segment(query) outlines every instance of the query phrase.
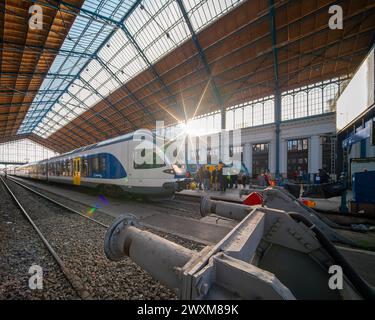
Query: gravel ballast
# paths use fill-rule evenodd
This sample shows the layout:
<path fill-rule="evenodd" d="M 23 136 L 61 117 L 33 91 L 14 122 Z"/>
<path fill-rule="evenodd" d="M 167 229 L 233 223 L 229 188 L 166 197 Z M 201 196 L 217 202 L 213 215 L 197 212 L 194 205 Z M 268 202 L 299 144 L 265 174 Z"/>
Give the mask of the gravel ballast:
<path fill-rule="evenodd" d="M 0 187 L 0 279 L 0 300 L 21 299 L 28 299 L 32 300 L 41 299 L 78 299 L 77 295 L 65 277 L 60 268 L 42 242 L 36 232 L 15 205 L 13 201 L 1 182 Z M 39 290 L 31 290 L 29 287 L 29 278 L 33 275 L 28 273 L 30 267 L 35 264 L 43 268 L 43 289 Z"/>
<path fill-rule="evenodd" d="M 66 210 L 24 189 L 13 182 L 8 183 L 32 218 L 72 273 L 77 276 L 93 299 L 176 299 L 175 293 L 156 281 L 145 271 L 128 258 L 120 262 L 108 261 L 103 252 L 105 228 Z M 204 247 L 200 244 L 154 230 L 150 231 L 193 250 L 199 250 Z M 102 214 L 100 221 L 110 224 L 112 218 Z"/>

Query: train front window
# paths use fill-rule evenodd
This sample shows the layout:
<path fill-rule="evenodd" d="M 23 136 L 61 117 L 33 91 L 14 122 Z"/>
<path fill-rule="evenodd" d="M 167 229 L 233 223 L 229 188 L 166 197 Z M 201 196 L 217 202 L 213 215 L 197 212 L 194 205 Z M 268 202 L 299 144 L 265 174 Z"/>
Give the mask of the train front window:
<path fill-rule="evenodd" d="M 166 166 L 165 162 L 160 155 L 155 152 L 153 152 L 152 155 L 152 161 L 147 161 L 147 159 L 145 160 L 143 164 L 139 164 L 134 161 L 134 168 L 137 169 L 150 169 L 161 168 Z M 141 154 L 145 154 L 144 148 L 141 152 Z"/>

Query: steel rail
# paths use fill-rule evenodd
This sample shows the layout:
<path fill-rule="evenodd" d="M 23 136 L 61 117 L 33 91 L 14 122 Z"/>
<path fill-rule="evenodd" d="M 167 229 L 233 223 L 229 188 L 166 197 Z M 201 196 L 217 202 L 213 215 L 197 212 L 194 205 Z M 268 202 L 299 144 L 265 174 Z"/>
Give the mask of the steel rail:
<path fill-rule="evenodd" d="M 12 199 L 25 217 L 32 226 L 34 230 L 35 230 L 47 249 L 51 254 L 56 262 L 59 266 L 62 272 L 74 290 L 78 295 L 81 299 L 86 300 L 90 298 L 89 294 L 84 287 L 80 282 L 78 278 L 71 273 L 62 260 L 56 252 L 40 230 L 29 215 L 10 188 L 0 175 L 0 179 L 10 195 Z"/>
<path fill-rule="evenodd" d="M 67 210 L 91 221 L 105 228 L 108 228 L 109 226 L 93 218 L 87 216 L 78 211 L 63 204 L 39 192 L 21 183 L 13 178 L 10 178 L 8 175 L 8 179 L 22 187 L 32 192 L 49 201 Z"/>

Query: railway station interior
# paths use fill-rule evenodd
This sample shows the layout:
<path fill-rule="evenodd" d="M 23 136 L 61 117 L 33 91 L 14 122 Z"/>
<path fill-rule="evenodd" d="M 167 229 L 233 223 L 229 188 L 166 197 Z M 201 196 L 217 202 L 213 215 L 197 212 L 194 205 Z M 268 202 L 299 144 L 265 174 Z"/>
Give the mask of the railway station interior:
<path fill-rule="evenodd" d="M 0 300 L 201 300 L 231 301 L 248 300 L 373 300 L 375 296 L 375 46 L 375 1 L 369 0 L 1 0 L 0 9 Z M 166 315 L 167 309 L 148 309 L 144 303 L 144 313 Z"/>

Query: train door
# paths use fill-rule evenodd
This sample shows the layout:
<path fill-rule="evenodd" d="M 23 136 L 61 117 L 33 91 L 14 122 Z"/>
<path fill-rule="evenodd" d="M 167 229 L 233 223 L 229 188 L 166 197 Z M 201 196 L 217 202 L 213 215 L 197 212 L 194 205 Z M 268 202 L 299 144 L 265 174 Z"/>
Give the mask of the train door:
<path fill-rule="evenodd" d="M 73 184 L 76 185 L 80 185 L 81 183 L 81 171 L 80 173 L 81 165 L 81 158 L 77 158 L 73 159 Z"/>

